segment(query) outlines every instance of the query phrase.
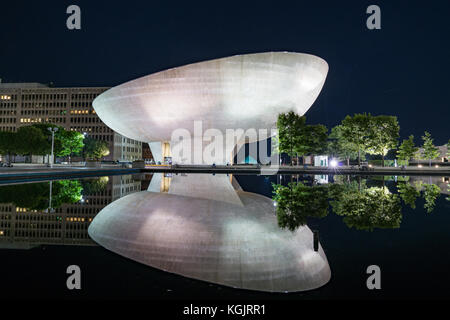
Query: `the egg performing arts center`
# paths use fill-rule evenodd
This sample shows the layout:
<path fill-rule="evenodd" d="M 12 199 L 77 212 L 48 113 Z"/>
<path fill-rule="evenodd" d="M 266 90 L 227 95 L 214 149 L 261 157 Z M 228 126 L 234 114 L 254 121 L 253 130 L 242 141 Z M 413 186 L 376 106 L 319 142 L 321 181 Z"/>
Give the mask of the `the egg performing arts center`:
<path fill-rule="evenodd" d="M 324 84 L 328 70 L 328 64 L 321 58 L 308 54 L 284 52 L 263 53 L 240 55 L 181 66 L 139 78 L 114 87 L 99 95 L 92 104 L 97 114 L 106 125 L 123 136 L 148 143 L 155 161 L 163 163 L 165 156 L 171 156 L 174 163 L 181 162 L 191 164 L 213 164 L 201 157 L 208 144 L 203 136 L 209 132 L 220 132 L 225 135 L 228 129 L 253 129 L 258 131 L 265 129 L 270 133 L 275 127 L 278 114 L 292 110 L 302 116 L 311 106 L 318 96 Z M 215 156 L 214 163 L 223 164 L 230 162 L 235 145 L 239 143 L 253 142 L 259 138 L 244 136 L 229 144 L 224 142 L 219 157 Z M 180 140 L 174 132 L 189 133 L 192 140 L 190 156 L 184 157 L 175 151 Z M 195 125 L 200 123 L 202 130 L 196 130 Z"/>

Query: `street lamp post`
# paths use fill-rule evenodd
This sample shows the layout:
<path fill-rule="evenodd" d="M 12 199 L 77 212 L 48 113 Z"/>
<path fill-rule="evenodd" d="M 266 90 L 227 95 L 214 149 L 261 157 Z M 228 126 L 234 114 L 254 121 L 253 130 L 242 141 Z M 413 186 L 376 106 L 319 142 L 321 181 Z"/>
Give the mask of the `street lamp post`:
<path fill-rule="evenodd" d="M 56 127 L 49 127 L 48 129 L 52 134 L 51 152 L 51 158 L 50 167 L 53 168 L 54 156 L 54 135 L 58 130 L 58 128 Z"/>

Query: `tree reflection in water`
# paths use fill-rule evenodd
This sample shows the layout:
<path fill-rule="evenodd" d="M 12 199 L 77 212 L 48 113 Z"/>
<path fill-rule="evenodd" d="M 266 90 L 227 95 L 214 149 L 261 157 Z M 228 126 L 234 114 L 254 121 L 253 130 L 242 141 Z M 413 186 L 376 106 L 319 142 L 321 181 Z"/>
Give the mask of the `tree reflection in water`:
<path fill-rule="evenodd" d="M 83 189 L 82 191 L 83 195 L 89 195 L 98 193 L 104 191 L 109 181 L 109 177 L 105 176 L 103 177 L 91 179 L 87 179 L 81 180 L 81 184 Z"/>
<path fill-rule="evenodd" d="M 397 185 L 397 189 L 400 196 L 404 203 L 414 209 L 416 208 L 416 203 L 415 205 L 416 200 L 420 195 L 420 188 L 419 188 L 417 183 L 413 185 L 409 184 L 405 182 L 399 182 Z"/>
<path fill-rule="evenodd" d="M 278 223 L 281 228 L 286 228 L 292 231 L 302 225 L 306 224 L 308 218 L 321 218 L 327 216 L 331 203 L 331 210 L 336 214 L 343 217 L 343 222 L 350 228 L 371 231 L 375 229 L 399 228 L 402 220 L 402 208 L 401 199 L 407 205 L 414 209 L 416 208 L 416 199 L 422 195 L 425 201 L 424 208 L 428 213 L 433 211 L 435 203 L 441 192 L 440 188 L 434 184 L 416 183 L 412 185 L 405 182 L 398 182 L 397 187 L 398 193 L 391 193 L 384 180 L 382 186 L 367 186 L 367 180 L 359 178 L 355 181 L 343 176 L 335 176 L 335 183 L 323 185 L 307 185 L 301 182 L 297 183 L 292 182 L 285 186 L 278 184 L 273 184 L 273 200 L 275 201 Z"/>
<path fill-rule="evenodd" d="M 441 192 L 440 187 L 434 184 L 424 184 L 423 187 L 423 197 L 425 201 L 424 207 L 428 213 L 430 213 L 434 210 L 436 201 L 439 196 Z"/>
<path fill-rule="evenodd" d="M 35 183 L 14 185 L 2 186 L 0 190 L 0 203 L 12 203 L 18 207 L 34 210 L 43 210 L 49 207 L 50 186 L 50 182 L 45 182 L 43 183 Z M 57 208 L 66 203 L 74 203 L 82 199 L 82 194 L 81 196 L 82 188 L 80 182 L 76 180 L 63 180 L 59 181 L 52 181 L 52 200 L 51 204 L 52 208 Z"/>
<path fill-rule="evenodd" d="M 51 191 L 51 206 L 53 210 L 64 204 L 76 203 L 82 199 L 83 194 L 85 195 L 102 191 L 108 182 L 108 177 L 101 177 L 101 178 L 85 180 L 63 180 L 48 182 L 0 186 L 0 203 L 12 203 L 18 207 L 25 208 L 31 210 L 43 210 L 49 208 L 50 188 L 50 182 L 52 186 Z"/>
<path fill-rule="evenodd" d="M 340 216 L 344 216 L 343 220 L 346 225 L 351 228 L 353 227 L 359 230 L 367 230 L 372 231 L 376 228 L 399 228 L 402 219 L 400 198 L 395 194 L 390 193 L 387 187 L 375 187 L 359 189 L 347 188 L 343 187 L 339 192 L 335 192 L 335 197 L 331 203 L 333 212 Z"/>
<path fill-rule="evenodd" d="M 436 201 L 441 193 L 441 188 L 437 185 L 432 183 L 428 184 L 420 181 L 413 184 L 407 184 L 406 182 L 402 182 L 397 184 L 397 190 L 405 204 L 409 205 L 411 208 L 415 209 L 416 207 L 415 203 L 418 197 L 422 196 L 425 201 L 424 205 L 424 209 L 429 213 L 433 211 L 435 207 Z"/>
<path fill-rule="evenodd" d="M 308 186 L 300 182 L 292 182 L 285 186 L 278 184 L 273 184 L 274 190 L 273 200 L 275 201 L 278 224 L 281 228 L 286 228 L 292 231 L 305 224 L 308 217 L 313 217 L 320 218 L 325 217 L 328 213 L 329 204 L 328 201 L 328 185 Z"/>

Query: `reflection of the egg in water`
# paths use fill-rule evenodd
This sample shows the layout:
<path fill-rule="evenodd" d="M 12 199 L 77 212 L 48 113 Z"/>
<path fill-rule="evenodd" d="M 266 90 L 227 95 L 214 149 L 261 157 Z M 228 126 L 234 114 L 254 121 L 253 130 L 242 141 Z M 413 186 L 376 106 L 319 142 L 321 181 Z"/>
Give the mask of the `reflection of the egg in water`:
<path fill-rule="evenodd" d="M 293 232 L 278 228 L 272 199 L 242 190 L 233 178 L 223 175 L 194 175 L 166 177 L 155 173 L 147 191 L 131 194 L 111 203 L 100 212 L 89 227 L 89 234 L 97 243 L 110 250 L 131 259 L 162 270 L 192 278 L 233 287 L 264 291 L 282 292 L 301 291 L 317 288 L 327 283 L 331 276 L 329 265 L 321 246 L 317 252 L 313 250 L 313 234 L 307 226 L 302 226 Z"/>

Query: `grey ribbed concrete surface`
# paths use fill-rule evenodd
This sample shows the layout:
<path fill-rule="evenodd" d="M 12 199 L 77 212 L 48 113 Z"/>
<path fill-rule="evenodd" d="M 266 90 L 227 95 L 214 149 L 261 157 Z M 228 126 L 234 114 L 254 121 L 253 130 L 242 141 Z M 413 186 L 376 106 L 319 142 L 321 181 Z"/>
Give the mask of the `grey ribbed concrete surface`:
<path fill-rule="evenodd" d="M 290 52 L 266 52 L 260 53 L 239 55 L 201 62 L 173 68 L 133 80 L 112 88 L 99 95 L 92 103 L 97 114 L 107 126 L 124 136 L 142 141 L 170 141 L 174 129 L 184 128 L 193 133 L 193 125 L 195 120 L 203 120 L 203 130 L 214 128 L 221 130 L 236 128 L 274 128 L 278 113 L 292 110 L 302 115 L 310 108 L 323 87 L 328 70 L 328 64 L 322 59 L 314 55 Z"/>
<path fill-rule="evenodd" d="M 278 113 L 294 111 L 302 115 L 310 108 L 322 89 L 328 72 L 328 64 L 322 59 L 314 55 L 290 52 L 264 52 L 262 53 L 238 55 L 181 66 L 156 73 L 130 81 L 105 91 L 93 101 L 93 106 L 97 114 L 106 125 L 115 131 L 127 137 L 141 141 L 151 142 L 149 146 L 157 161 L 162 161 L 161 149 L 157 142 L 170 142 L 173 163 L 196 164 L 226 164 L 229 160 L 236 143 L 260 141 L 273 134 L 270 129 L 275 128 Z M 214 157 L 201 157 L 209 151 L 203 137 L 208 132 L 215 137 L 220 132 L 224 137 L 227 129 L 265 129 L 270 130 L 263 136 L 238 134 L 237 141 L 223 144 L 216 150 Z M 179 142 L 180 133 L 183 137 L 183 143 Z M 191 140 L 186 144 L 188 135 Z"/>

